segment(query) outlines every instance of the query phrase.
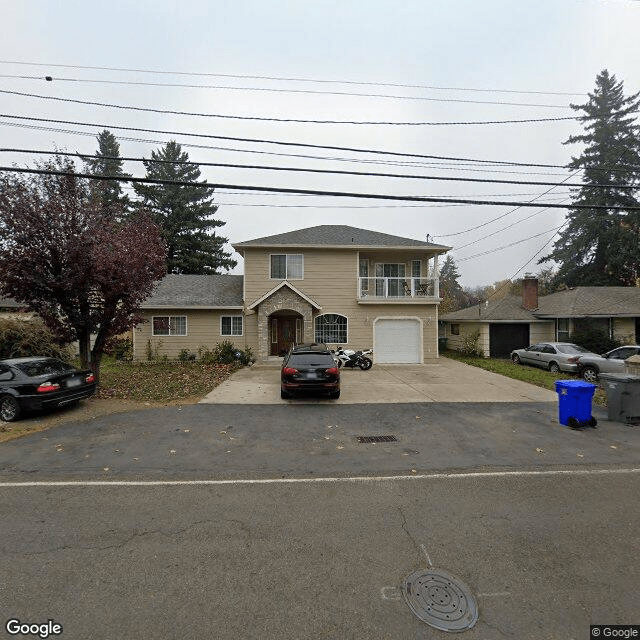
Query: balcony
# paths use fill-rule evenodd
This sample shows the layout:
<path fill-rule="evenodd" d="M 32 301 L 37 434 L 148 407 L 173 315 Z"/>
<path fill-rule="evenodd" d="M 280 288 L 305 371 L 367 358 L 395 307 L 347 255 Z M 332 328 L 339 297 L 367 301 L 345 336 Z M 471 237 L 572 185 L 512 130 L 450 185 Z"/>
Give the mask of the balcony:
<path fill-rule="evenodd" d="M 380 277 L 359 277 L 358 282 L 358 301 L 362 303 L 367 302 L 375 303 L 383 301 L 399 303 L 407 302 L 431 303 L 439 300 L 439 278 Z"/>

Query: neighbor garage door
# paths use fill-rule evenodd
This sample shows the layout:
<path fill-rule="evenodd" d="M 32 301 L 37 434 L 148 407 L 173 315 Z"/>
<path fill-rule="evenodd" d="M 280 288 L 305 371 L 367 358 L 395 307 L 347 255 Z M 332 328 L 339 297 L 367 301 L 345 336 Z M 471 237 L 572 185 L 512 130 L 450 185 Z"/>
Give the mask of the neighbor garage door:
<path fill-rule="evenodd" d="M 490 325 L 490 357 L 509 357 L 511 352 L 515 349 L 525 348 L 530 345 L 529 338 L 529 323 L 496 323 Z"/>
<path fill-rule="evenodd" d="M 374 354 L 376 363 L 421 363 L 421 344 L 422 340 L 421 325 L 418 319 L 384 319 L 376 321 L 374 328 Z"/>

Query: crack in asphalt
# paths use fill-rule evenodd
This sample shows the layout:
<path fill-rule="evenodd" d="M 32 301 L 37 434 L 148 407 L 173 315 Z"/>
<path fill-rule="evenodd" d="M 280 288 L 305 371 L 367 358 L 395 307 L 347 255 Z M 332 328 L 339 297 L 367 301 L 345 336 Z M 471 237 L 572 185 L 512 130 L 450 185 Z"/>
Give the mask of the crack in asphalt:
<path fill-rule="evenodd" d="M 401 526 L 404 531 L 407 535 L 414 546 L 419 556 L 421 555 L 421 549 L 413 536 L 412 536 L 407 527 L 407 520 L 405 515 L 401 507 L 397 507 L 397 511 L 398 510 L 402 518 L 402 522 Z"/>

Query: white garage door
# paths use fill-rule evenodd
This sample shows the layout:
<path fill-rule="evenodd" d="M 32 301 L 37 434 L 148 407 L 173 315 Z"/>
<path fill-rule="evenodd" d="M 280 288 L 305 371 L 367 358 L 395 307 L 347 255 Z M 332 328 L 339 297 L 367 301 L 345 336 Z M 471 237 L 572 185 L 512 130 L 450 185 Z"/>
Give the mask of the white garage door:
<path fill-rule="evenodd" d="M 422 336 L 420 322 L 415 319 L 385 319 L 376 321 L 374 332 L 374 355 L 377 363 L 420 363 L 421 345 Z"/>

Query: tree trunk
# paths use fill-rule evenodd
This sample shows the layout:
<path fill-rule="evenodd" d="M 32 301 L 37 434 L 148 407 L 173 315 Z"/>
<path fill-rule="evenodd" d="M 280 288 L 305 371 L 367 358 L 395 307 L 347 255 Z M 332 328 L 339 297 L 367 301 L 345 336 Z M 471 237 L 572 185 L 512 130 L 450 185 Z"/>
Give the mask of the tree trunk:
<path fill-rule="evenodd" d="M 85 369 L 91 368 L 91 362 L 92 358 L 90 341 L 91 337 L 90 331 L 87 326 L 78 331 L 79 351 L 81 367 Z"/>

